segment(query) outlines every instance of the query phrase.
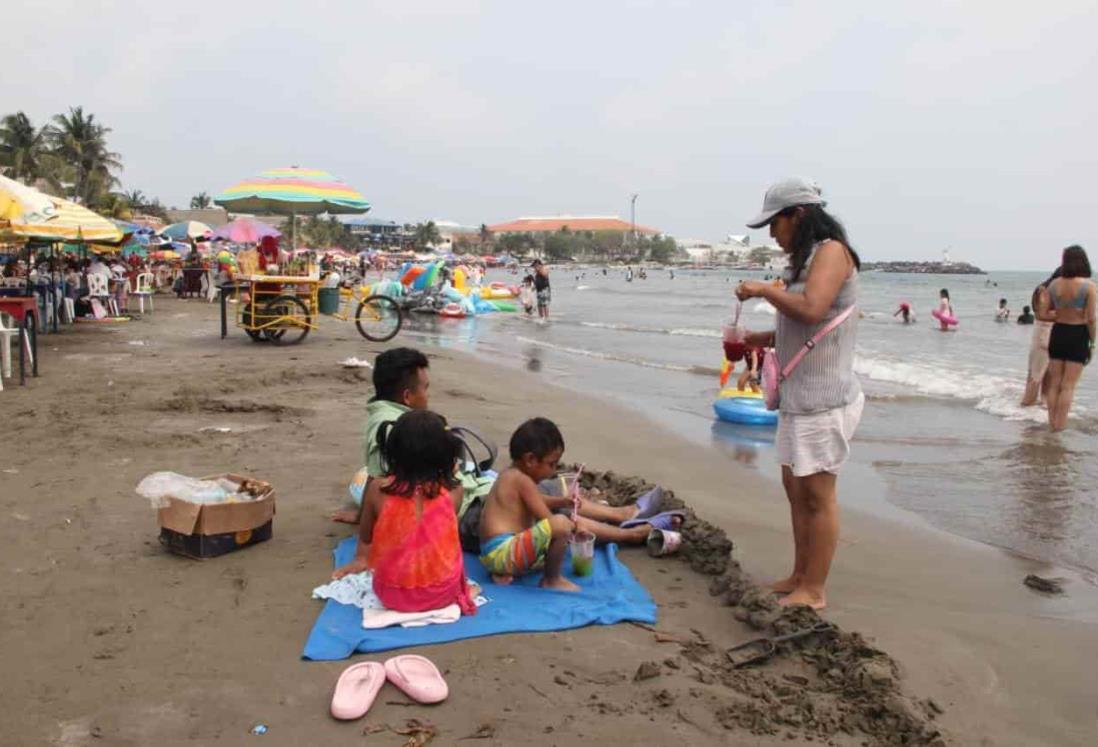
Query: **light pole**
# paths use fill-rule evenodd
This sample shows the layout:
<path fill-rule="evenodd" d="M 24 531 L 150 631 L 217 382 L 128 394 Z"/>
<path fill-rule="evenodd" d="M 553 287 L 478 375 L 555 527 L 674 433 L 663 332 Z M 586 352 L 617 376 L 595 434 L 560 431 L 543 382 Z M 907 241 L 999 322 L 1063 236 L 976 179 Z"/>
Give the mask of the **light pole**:
<path fill-rule="evenodd" d="M 634 250 L 636 249 L 637 239 L 635 213 L 635 207 L 637 199 L 639 195 L 638 193 L 632 193 L 630 201 L 631 203 L 631 236 L 632 246 Z"/>

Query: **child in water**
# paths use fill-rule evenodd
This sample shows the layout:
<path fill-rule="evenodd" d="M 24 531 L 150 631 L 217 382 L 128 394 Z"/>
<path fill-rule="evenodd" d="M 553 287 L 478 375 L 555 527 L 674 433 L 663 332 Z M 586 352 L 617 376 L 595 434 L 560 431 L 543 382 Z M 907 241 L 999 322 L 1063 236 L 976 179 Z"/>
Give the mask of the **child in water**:
<path fill-rule="evenodd" d="M 416 612 L 439 609 L 457 603 L 464 614 L 474 614 L 476 610 L 465 577 L 456 510 L 461 505 L 462 491 L 454 478 L 456 465 L 462 453 L 460 440 L 448 430 L 442 417 L 428 410 L 411 410 L 397 419 L 382 448 L 389 471 L 388 477 L 371 480 L 364 497 L 356 552 L 353 561 L 333 571 L 333 578 L 338 579 L 349 574 L 373 571 L 373 590 L 387 609 L 403 612 Z"/>
<path fill-rule="evenodd" d="M 523 279 L 523 283 L 520 292 L 520 300 L 523 306 L 525 312 L 528 316 L 533 314 L 535 302 L 534 279 L 532 275 L 528 274 Z"/>
<path fill-rule="evenodd" d="M 904 301 L 900 303 L 898 310 L 893 315 L 894 317 L 902 315 L 902 320 L 904 324 L 910 324 L 916 321 L 915 316 L 910 304 Z"/>
<path fill-rule="evenodd" d="M 940 290 L 940 302 L 938 307 L 940 327 L 940 331 L 948 331 L 950 326 L 948 322 L 944 321 L 942 317 L 951 318 L 955 319 L 952 308 L 948 289 L 944 288 Z"/>
<path fill-rule="evenodd" d="M 1007 304 L 1007 299 L 1001 297 L 996 314 L 996 321 L 1001 323 L 1009 321 L 1011 314 Z"/>

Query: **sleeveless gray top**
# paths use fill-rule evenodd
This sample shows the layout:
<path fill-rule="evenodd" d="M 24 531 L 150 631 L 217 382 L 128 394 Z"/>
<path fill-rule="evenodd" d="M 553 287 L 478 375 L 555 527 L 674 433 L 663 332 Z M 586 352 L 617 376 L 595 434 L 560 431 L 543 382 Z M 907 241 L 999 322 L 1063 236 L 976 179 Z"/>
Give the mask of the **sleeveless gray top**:
<path fill-rule="evenodd" d="M 821 340 L 802 360 L 780 387 L 780 412 L 792 414 L 807 414 L 821 412 L 849 405 L 856 400 L 861 392 L 860 384 L 853 371 L 853 362 L 859 313 L 855 311 L 841 324 Z M 823 319 L 817 324 L 805 324 L 778 313 L 775 335 L 775 344 L 779 365 L 784 366 L 829 321 L 850 306 L 857 303 L 858 291 L 858 273 L 856 267 L 844 282 Z M 793 270 L 787 270 L 785 278 L 788 291 L 803 294 L 806 281 L 819 244 L 813 248 L 796 284 L 789 281 Z"/>

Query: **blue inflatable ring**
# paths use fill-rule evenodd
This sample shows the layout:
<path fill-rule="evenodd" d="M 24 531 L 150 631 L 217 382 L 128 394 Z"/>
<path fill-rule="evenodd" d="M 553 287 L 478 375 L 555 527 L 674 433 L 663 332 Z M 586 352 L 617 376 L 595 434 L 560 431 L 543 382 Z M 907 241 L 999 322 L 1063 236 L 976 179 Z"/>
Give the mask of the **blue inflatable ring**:
<path fill-rule="evenodd" d="M 765 403 L 760 399 L 739 397 L 719 398 L 713 405 L 714 411 L 718 418 L 727 422 L 755 425 L 773 425 L 777 423 L 778 415 L 777 411 L 766 410 Z"/>

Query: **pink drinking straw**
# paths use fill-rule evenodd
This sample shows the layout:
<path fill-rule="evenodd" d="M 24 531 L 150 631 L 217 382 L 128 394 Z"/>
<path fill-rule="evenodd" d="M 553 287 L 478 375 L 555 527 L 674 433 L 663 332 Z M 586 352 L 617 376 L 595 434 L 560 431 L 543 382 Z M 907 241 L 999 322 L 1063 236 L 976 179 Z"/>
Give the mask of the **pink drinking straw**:
<path fill-rule="evenodd" d="M 586 465 L 582 464 L 578 469 L 570 489 L 570 495 L 572 499 L 573 506 L 572 510 L 571 519 L 575 526 L 578 519 L 578 513 L 580 505 L 579 486 L 579 482 Z"/>

